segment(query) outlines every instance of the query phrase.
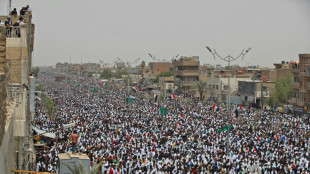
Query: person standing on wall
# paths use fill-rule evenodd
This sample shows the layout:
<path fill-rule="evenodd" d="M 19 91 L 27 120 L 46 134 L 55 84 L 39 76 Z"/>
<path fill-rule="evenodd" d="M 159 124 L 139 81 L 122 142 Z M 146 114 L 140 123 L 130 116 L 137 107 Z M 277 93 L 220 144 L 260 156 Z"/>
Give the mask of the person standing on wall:
<path fill-rule="evenodd" d="M 73 133 L 72 133 L 70 138 L 72 142 L 72 154 L 76 154 L 77 143 L 79 135 L 78 137 L 77 132 L 75 129 Z"/>

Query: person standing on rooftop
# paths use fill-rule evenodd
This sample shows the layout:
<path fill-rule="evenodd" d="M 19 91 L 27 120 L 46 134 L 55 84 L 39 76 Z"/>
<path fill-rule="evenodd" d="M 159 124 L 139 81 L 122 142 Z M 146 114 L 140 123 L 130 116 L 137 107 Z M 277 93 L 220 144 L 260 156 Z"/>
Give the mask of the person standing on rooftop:
<path fill-rule="evenodd" d="M 71 138 L 70 136 L 72 143 L 72 153 L 75 154 L 76 154 L 77 143 L 78 137 L 76 129 L 71 135 Z"/>

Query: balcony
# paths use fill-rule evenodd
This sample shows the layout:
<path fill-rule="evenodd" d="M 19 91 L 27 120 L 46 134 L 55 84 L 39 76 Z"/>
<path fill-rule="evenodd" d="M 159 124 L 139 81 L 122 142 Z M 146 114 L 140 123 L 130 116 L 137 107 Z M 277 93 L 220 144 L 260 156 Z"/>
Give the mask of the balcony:
<path fill-rule="evenodd" d="M 298 82 L 293 82 L 292 84 L 292 88 L 295 89 L 299 89 L 300 87 L 300 83 Z"/>
<path fill-rule="evenodd" d="M 298 107 L 299 106 L 304 106 L 304 102 L 299 100 L 297 102 Z"/>
<path fill-rule="evenodd" d="M 310 82 L 307 82 L 306 85 L 306 89 L 309 90 L 310 90 Z"/>
<path fill-rule="evenodd" d="M 299 92 L 301 93 L 305 93 L 306 91 L 306 89 L 302 87 L 303 88 L 299 88 Z"/>
<path fill-rule="evenodd" d="M 14 27 L 10 27 L 6 28 L 6 36 L 12 38 L 20 37 L 21 35 L 20 27 L 18 26 L 12 26 Z"/>
<path fill-rule="evenodd" d="M 293 68 L 292 71 L 294 73 L 298 73 L 300 71 L 299 68 Z"/>
<path fill-rule="evenodd" d="M 196 82 L 197 81 L 183 81 L 182 84 L 182 86 L 187 86 L 185 87 L 190 86 L 194 86 Z"/>
<path fill-rule="evenodd" d="M 175 63 L 174 61 L 174 66 L 194 66 L 199 67 L 200 63 L 199 61 L 176 61 Z"/>
<path fill-rule="evenodd" d="M 299 72 L 299 76 L 303 77 L 306 76 L 306 72 Z"/>
<path fill-rule="evenodd" d="M 198 70 L 180 70 L 176 72 L 175 75 L 184 76 L 199 76 L 199 74 Z"/>

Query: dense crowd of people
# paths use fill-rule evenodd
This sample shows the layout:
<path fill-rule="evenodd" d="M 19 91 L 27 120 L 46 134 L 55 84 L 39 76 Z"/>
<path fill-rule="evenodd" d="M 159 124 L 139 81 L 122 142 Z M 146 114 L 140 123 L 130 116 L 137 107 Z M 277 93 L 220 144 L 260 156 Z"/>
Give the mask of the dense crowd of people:
<path fill-rule="evenodd" d="M 44 86 L 44 93 L 52 98 L 55 103 L 56 112 L 50 116 L 39 98 L 36 99 L 36 113 L 34 126 L 46 131 L 56 133 L 56 139 L 49 144 L 47 149 L 37 152 L 37 171 L 55 171 L 59 160 L 57 154 L 71 151 L 88 155 L 92 165 L 101 164 L 101 173 L 145 173 L 149 174 L 162 173 L 228 173 L 232 174 L 239 173 L 310 173 L 309 152 L 309 136 L 308 132 L 310 129 L 309 118 L 294 115 L 277 113 L 266 110 L 258 110 L 235 105 L 231 105 L 230 117 L 226 117 L 227 110 L 224 104 L 218 105 L 216 110 L 212 101 L 195 101 L 188 97 L 183 101 L 167 99 L 154 104 L 150 93 L 142 92 L 132 93 L 133 99 L 130 103 L 126 104 L 127 91 L 116 90 L 103 88 L 98 82 L 87 79 L 67 80 L 55 83 L 53 75 L 40 74 L 36 82 Z M 74 132 L 77 136 L 76 147 L 72 147 L 71 136 Z M 167 112 L 165 116 L 160 113 L 160 107 L 167 107 Z M 64 129 L 63 124 L 75 123 L 74 127 Z"/>

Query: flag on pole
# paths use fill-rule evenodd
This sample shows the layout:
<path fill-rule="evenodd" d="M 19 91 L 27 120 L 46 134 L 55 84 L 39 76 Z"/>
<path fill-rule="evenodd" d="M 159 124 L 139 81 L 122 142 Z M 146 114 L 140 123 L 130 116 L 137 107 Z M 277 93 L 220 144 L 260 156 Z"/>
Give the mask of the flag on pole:
<path fill-rule="evenodd" d="M 214 104 L 213 107 L 213 112 L 215 112 L 219 111 L 219 107 L 218 106 Z"/>
<path fill-rule="evenodd" d="M 170 96 L 170 99 L 173 100 L 175 99 L 175 94 L 173 92 Z"/>
<path fill-rule="evenodd" d="M 161 115 L 166 115 L 167 109 L 168 108 L 160 108 L 160 111 Z"/>
<path fill-rule="evenodd" d="M 133 88 L 134 93 L 135 92 L 139 91 L 138 90 L 138 89 L 135 85 Z"/>
<path fill-rule="evenodd" d="M 179 115 L 179 119 L 183 120 L 184 121 L 185 121 L 185 117 L 181 114 Z"/>
<path fill-rule="evenodd" d="M 181 95 L 179 96 L 180 102 L 183 102 L 183 95 Z"/>
<path fill-rule="evenodd" d="M 133 98 L 129 97 L 127 98 L 126 99 L 126 104 L 128 104 L 133 100 L 131 99 Z"/>
<path fill-rule="evenodd" d="M 157 94 L 153 93 L 153 102 L 156 103 L 157 101 Z"/>

